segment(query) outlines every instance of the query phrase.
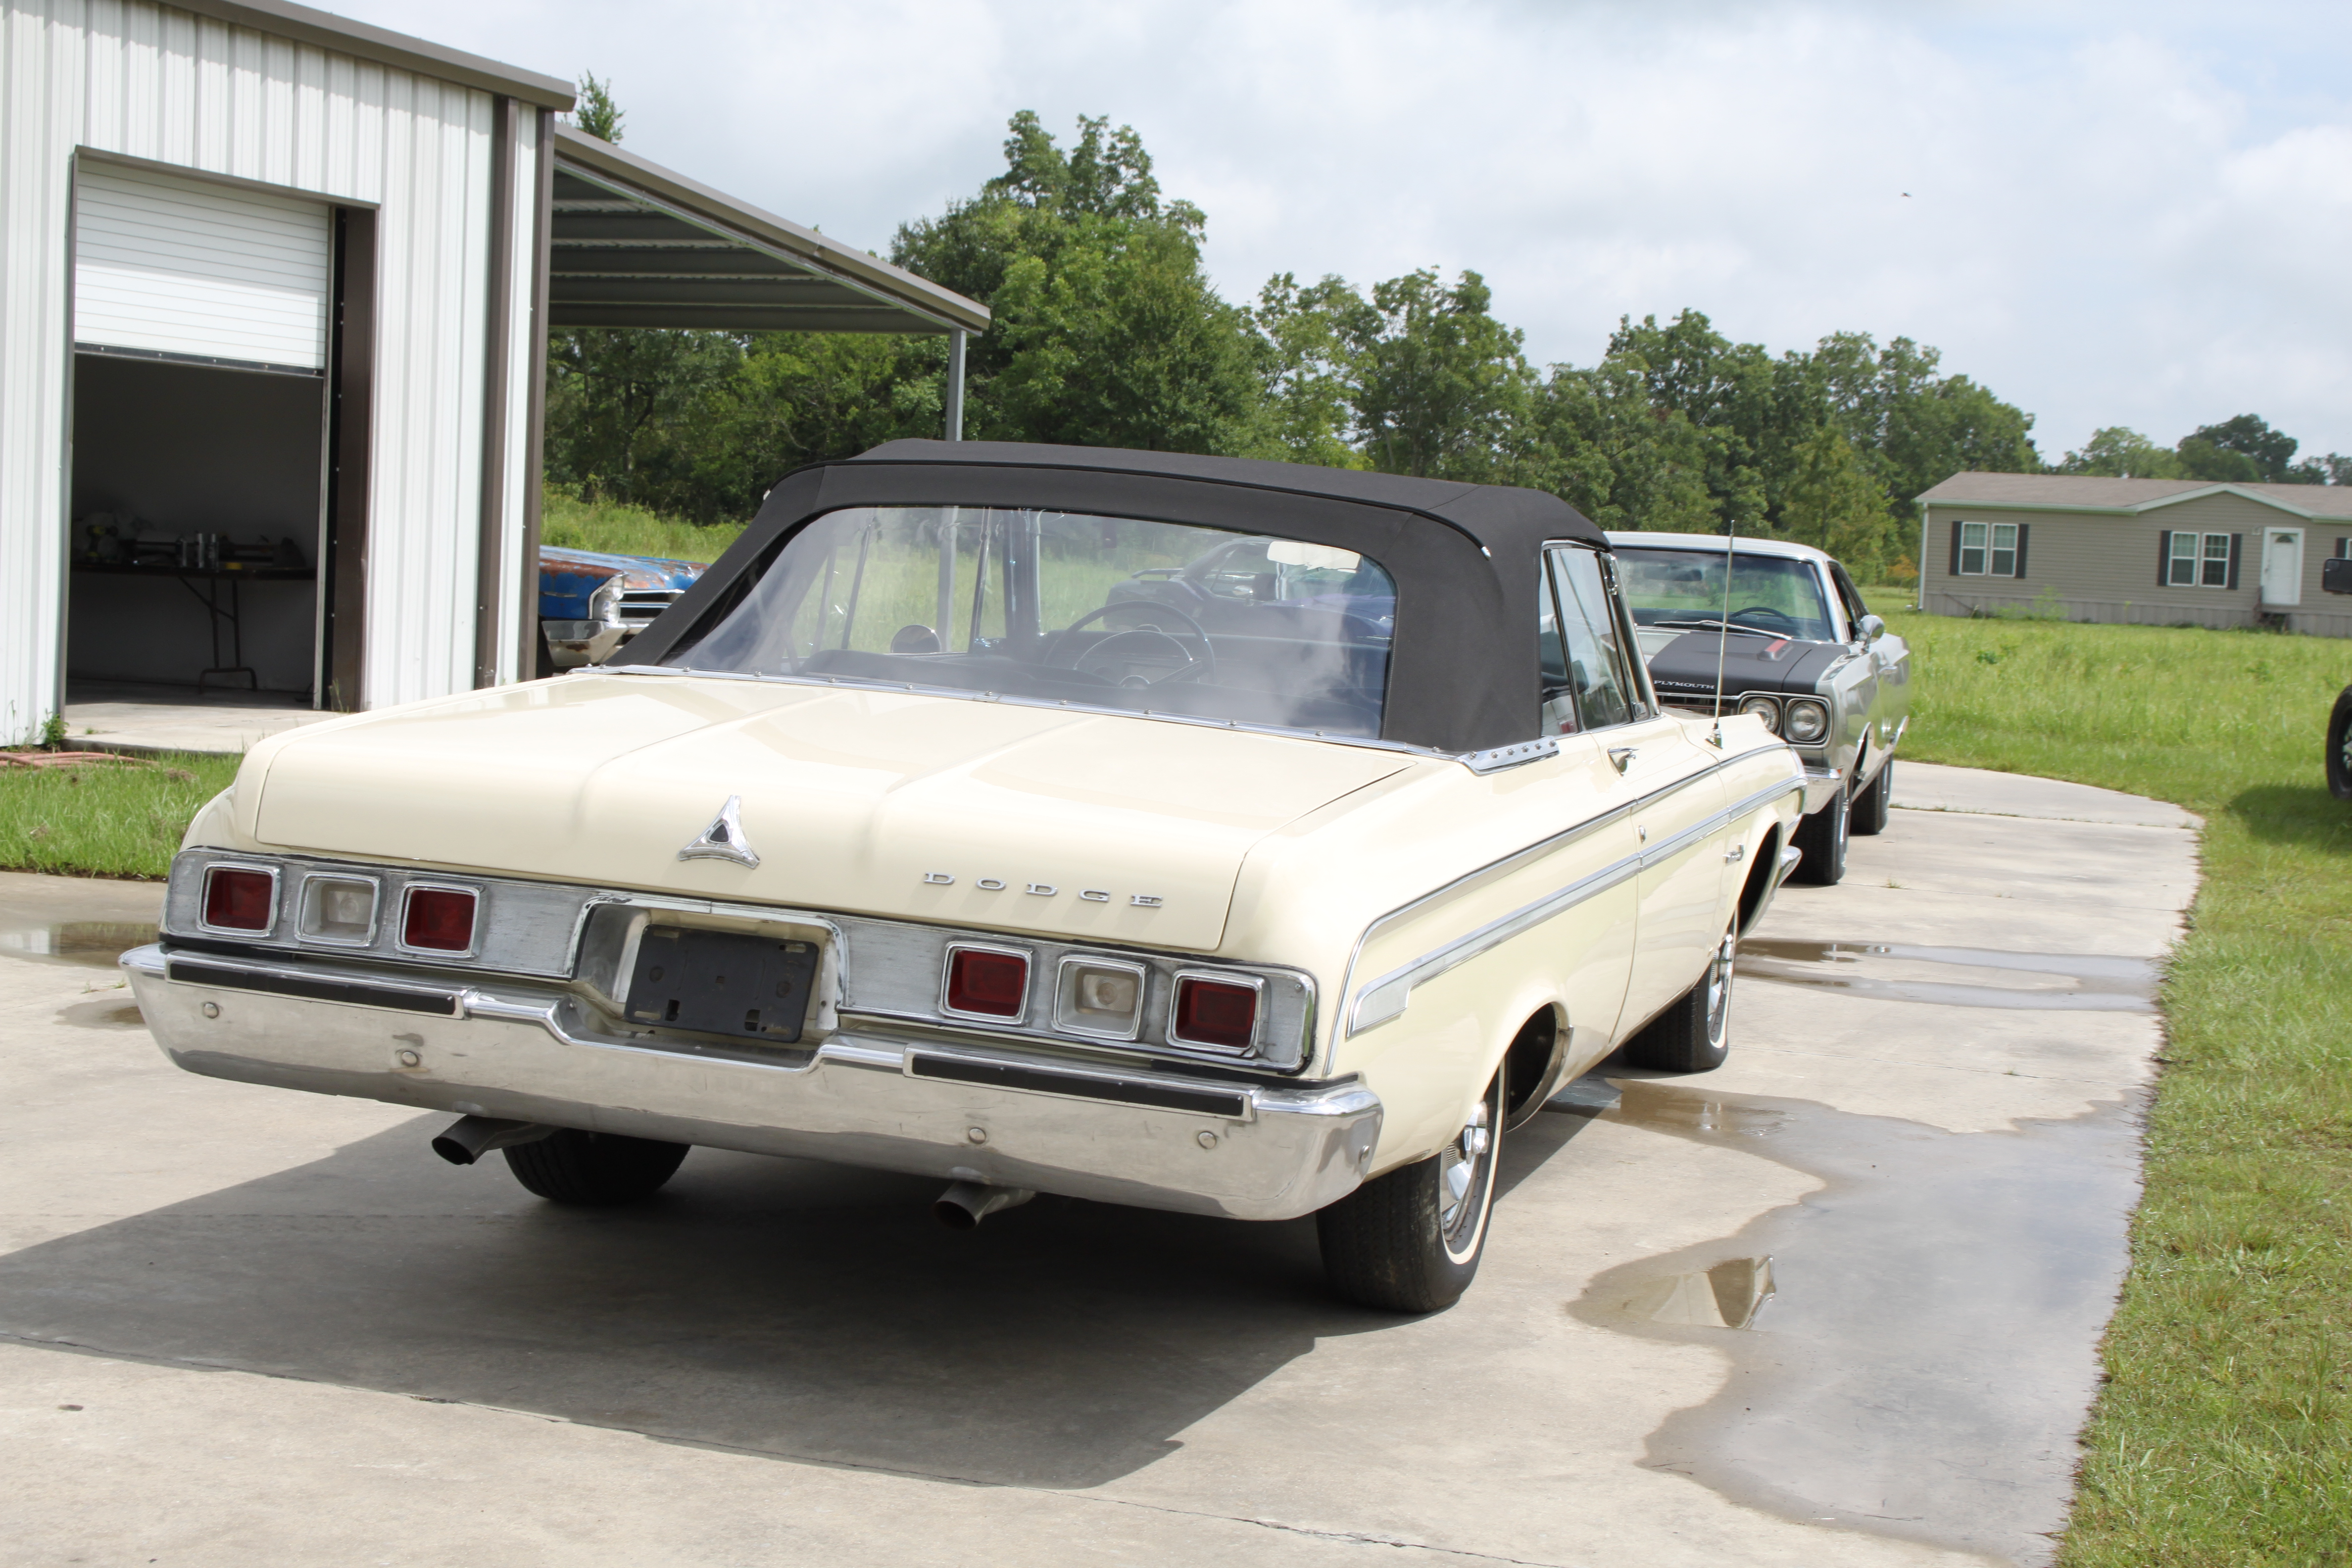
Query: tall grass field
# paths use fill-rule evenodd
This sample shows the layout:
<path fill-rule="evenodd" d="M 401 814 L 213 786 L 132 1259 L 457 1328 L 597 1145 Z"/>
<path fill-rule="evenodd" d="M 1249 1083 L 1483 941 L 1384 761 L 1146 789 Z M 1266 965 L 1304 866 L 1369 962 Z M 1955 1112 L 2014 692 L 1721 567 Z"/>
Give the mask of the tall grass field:
<path fill-rule="evenodd" d="M 614 553 L 654 556 L 703 563 L 712 562 L 743 531 L 744 523 L 693 524 L 619 502 L 585 500 L 564 488 L 550 485 L 542 490 L 541 539 L 542 544 Z"/>

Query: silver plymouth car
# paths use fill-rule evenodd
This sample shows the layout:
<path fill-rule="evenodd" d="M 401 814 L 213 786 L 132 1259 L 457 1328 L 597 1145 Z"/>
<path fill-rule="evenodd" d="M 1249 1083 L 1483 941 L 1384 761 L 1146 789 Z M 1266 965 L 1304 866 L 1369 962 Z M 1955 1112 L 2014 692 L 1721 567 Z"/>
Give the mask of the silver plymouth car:
<path fill-rule="evenodd" d="M 1792 842 L 1804 855 L 1791 879 L 1823 885 L 1836 884 L 1844 874 L 1848 834 L 1879 834 L 1888 825 L 1894 756 L 1908 721 L 1911 670 L 1908 646 L 1868 609 L 1843 565 L 1818 548 L 1772 539 L 1630 531 L 1609 533 L 1650 677 L 1662 703 L 1713 713 L 1720 670 L 1722 711 L 1753 714 L 1794 748 L 1807 769 L 1806 815 Z"/>

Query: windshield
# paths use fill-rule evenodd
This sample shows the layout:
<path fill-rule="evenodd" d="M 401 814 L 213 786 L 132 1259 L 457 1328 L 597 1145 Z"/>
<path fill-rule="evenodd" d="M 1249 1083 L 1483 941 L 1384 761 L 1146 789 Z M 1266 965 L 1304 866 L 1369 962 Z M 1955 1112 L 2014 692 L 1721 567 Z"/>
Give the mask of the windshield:
<path fill-rule="evenodd" d="M 775 676 L 825 676 L 961 689 L 1365 737 L 1380 734 L 1396 591 L 1386 570 L 1352 552 L 1292 540 L 1153 521 L 1046 511 L 961 508 L 853 508 L 824 514 L 797 532 L 706 637 L 665 659 L 671 667 Z"/>
<path fill-rule="evenodd" d="M 1724 551 L 1626 546 L 1616 550 L 1625 597 L 1638 625 L 1645 627 L 1698 622 L 1695 629 L 1710 629 L 1727 619 Z M 1728 600 L 1728 624 L 1734 629 L 1817 642 L 1839 640 L 1816 571 L 1810 561 L 1736 552 Z"/>

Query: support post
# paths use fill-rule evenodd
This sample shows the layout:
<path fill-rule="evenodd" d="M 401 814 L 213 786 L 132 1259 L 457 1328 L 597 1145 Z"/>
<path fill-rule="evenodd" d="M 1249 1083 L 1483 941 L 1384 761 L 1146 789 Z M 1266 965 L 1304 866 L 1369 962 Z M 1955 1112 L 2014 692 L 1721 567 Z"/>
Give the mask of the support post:
<path fill-rule="evenodd" d="M 500 672 L 499 640 L 500 614 L 509 586 L 502 579 L 509 432 L 509 394 L 511 360 L 512 238 L 518 103 L 504 95 L 493 100 L 484 397 L 477 557 L 473 688 L 497 686 Z"/>
<path fill-rule="evenodd" d="M 963 439 L 963 416 L 967 332 L 956 329 L 950 335 L 945 416 L 945 440 L 958 443 Z"/>
<path fill-rule="evenodd" d="M 520 370 L 529 377 L 524 448 L 523 520 L 519 581 L 511 587 L 518 599 L 518 679 L 528 679 L 554 672 L 540 666 L 546 644 L 540 625 L 539 568 L 544 473 L 544 438 L 551 258 L 551 218 L 555 154 L 554 111 L 541 108 L 538 113 L 535 141 L 530 345 Z"/>

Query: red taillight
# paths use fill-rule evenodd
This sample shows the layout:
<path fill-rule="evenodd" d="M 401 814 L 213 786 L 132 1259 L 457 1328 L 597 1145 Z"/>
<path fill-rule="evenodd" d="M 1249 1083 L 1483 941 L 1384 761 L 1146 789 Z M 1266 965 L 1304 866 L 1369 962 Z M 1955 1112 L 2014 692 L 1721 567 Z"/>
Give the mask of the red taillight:
<path fill-rule="evenodd" d="M 1178 983 L 1172 1032 L 1180 1041 L 1232 1049 L 1245 1049 L 1253 1044 L 1259 994 L 1254 986 L 1187 976 Z"/>
<path fill-rule="evenodd" d="M 1029 965 L 1025 955 L 965 948 L 953 951 L 949 963 L 946 988 L 946 1005 L 949 1011 L 1009 1018 L 1019 1016 L 1023 1011 Z"/>
<path fill-rule="evenodd" d="M 204 905 L 204 924 L 215 929 L 267 931 L 274 921 L 275 879 L 268 872 L 215 867 L 207 871 Z"/>
<path fill-rule="evenodd" d="M 414 888 L 407 894 L 402 940 L 408 948 L 464 953 L 472 947 L 477 901 L 476 894 L 461 889 Z"/>

